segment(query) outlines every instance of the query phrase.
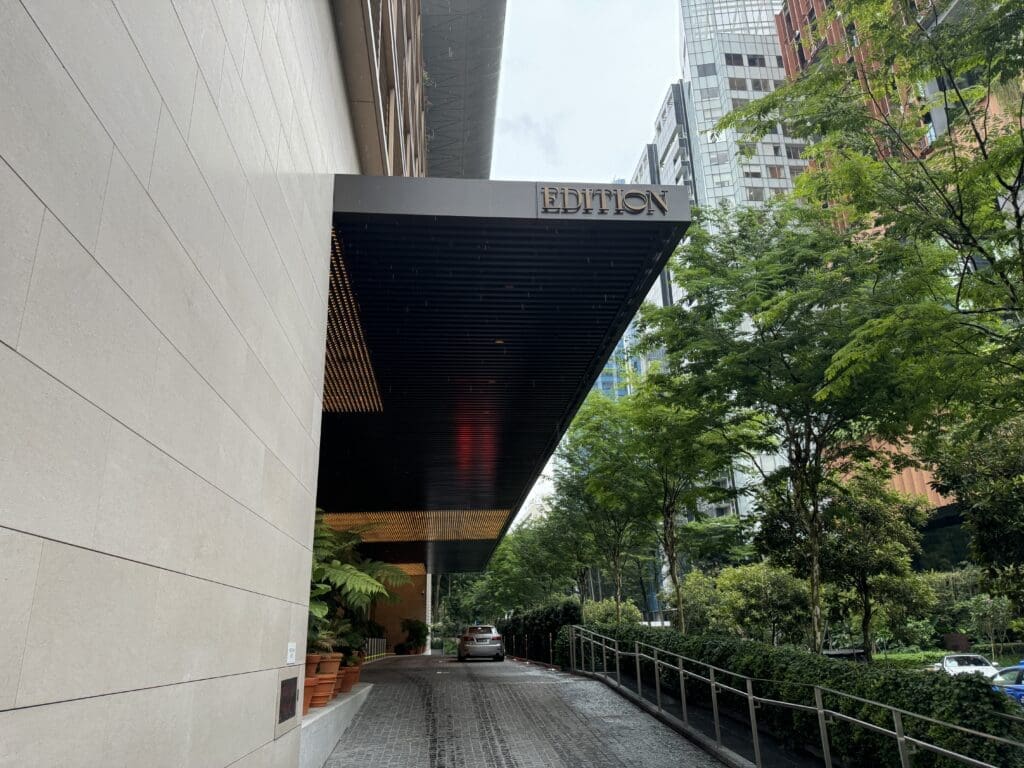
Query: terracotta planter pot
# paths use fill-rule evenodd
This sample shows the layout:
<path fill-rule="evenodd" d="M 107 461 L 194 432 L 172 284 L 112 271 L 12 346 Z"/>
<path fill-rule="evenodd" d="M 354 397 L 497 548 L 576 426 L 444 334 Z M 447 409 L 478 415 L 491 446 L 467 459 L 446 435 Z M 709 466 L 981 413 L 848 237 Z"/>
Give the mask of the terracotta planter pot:
<path fill-rule="evenodd" d="M 340 693 L 347 693 L 351 691 L 356 681 L 356 674 L 354 673 L 355 667 L 344 667 L 339 674 L 342 679 L 340 687 Z"/>
<path fill-rule="evenodd" d="M 318 664 L 322 657 L 320 654 L 306 654 L 306 677 L 315 677 Z"/>
<path fill-rule="evenodd" d="M 342 661 L 342 658 L 340 654 L 336 656 L 332 654 L 321 658 L 319 665 L 318 675 L 332 674 L 336 674 Z"/>
<path fill-rule="evenodd" d="M 317 681 L 312 699 L 311 706 L 316 707 L 323 706 L 333 698 L 333 692 L 336 681 L 336 674 L 320 674 L 315 677 Z"/>
<path fill-rule="evenodd" d="M 317 683 L 317 679 L 314 675 L 313 677 L 307 677 L 304 679 L 303 702 L 303 715 L 308 714 Z"/>
<path fill-rule="evenodd" d="M 359 683 L 360 679 L 361 672 L 361 668 L 360 664 L 350 668 L 355 671 L 353 672 L 354 680 L 354 684 Z"/>

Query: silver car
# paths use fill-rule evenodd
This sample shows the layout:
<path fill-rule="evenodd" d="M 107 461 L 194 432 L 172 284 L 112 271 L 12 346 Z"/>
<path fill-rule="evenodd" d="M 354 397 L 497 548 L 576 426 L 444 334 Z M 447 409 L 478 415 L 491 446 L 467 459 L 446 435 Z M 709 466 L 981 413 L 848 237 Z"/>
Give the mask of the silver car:
<path fill-rule="evenodd" d="M 493 625 L 477 625 L 465 627 L 461 635 L 458 645 L 458 661 L 464 661 L 468 658 L 487 658 L 497 661 L 503 661 L 505 656 L 502 636 Z"/>

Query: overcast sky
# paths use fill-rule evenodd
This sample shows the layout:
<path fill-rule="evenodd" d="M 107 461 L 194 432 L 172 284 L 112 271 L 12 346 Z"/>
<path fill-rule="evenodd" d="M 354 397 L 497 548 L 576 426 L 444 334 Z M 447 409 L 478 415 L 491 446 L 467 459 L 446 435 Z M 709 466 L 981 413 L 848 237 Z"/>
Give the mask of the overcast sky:
<path fill-rule="evenodd" d="M 629 181 L 645 144 L 652 141 L 655 117 L 670 84 L 681 76 L 678 55 L 678 0 L 508 0 L 499 88 L 491 179 L 608 182 L 619 176 Z"/>

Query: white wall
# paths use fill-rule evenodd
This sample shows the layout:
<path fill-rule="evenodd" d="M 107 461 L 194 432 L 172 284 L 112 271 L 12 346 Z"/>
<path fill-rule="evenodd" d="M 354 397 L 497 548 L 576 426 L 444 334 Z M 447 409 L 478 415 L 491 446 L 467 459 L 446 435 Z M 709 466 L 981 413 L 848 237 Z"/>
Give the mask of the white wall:
<path fill-rule="evenodd" d="M 274 741 L 277 680 L 291 641 L 302 661 L 318 454 L 327 298 L 333 173 L 359 171 L 331 15 L 321 0 L 0 0 L 0 766 L 196 765 L 296 765 L 298 731 Z"/>

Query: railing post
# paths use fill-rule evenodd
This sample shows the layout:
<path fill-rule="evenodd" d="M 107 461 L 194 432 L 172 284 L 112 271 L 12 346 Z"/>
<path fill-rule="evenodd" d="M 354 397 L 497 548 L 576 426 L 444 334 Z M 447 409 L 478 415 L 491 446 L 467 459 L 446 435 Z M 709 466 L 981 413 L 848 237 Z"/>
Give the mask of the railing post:
<path fill-rule="evenodd" d="M 607 652 L 608 648 L 606 638 L 602 637 L 601 643 L 602 651 L 602 661 L 603 673 L 606 677 L 608 670 L 607 661 Z"/>
<path fill-rule="evenodd" d="M 678 662 L 680 689 L 680 698 L 683 722 L 688 725 L 688 715 L 686 695 L 685 684 L 685 675 L 683 663 L 683 658 L 678 656 Z"/>
<path fill-rule="evenodd" d="M 595 637 L 594 633 L 591 633 L 590 638 L 591 662 L 591 673 L 596 675 L 596 648 Z"/>
<path fill-rule="evenodd" d="M 826 715 L 823 703 L 823 695 L 820 687 L 815 686 L 814 693 L 822 747 L 822 751 L 825 768 L 834 768 L 831 757 Z"/>
<path fill-rule="evenodd" d="M 709 666 L 709 676 L 712 702 L 714 725 L 716 742 L 719 747 L 722 747 L 720 720 L 719 717 L 719 711 L 717 693 L 717 685 L 715 679 L 715 669 Z"/>
<path fill-rule="evenodd" d="M 754 697 L 752 679 L 746 678 L 746 684 L 749 713 L 755 761 L 757 768 L 762 768 L 762 762 L 756 713 L 756 703 Z"/>
<path fill-rule="evenodd" d="M 574 673 L 576 669 L 575 658 L 575 625 L 570 625 L 569 648 L 570 671 Z"/>
<path fill-rule="evenodd" d="M 619 653 L 619 642 L 616 637 L 614 651 L 615 649 L 615 662 L 616 682 L 617 686 L 621 688 L 620 656 Z"/>
<path fill-rule="evenodd" d="M 659 713 L 662 713 L 661 691 L 660 674 L 660 662 L 657 647 L 654 650 L 654 668 L 656 697 L 656 702 Z"/>
<path fill-rule="evenodd" d="M 635 655 L 635 661 L 637 681 L 637 694 L 642 700 L 642 687 L 641 670 L 640 657 L 639 642 L 635 641 L 634 645 Z"/>
<path fill-rule="evenodd" d="M 909 746 L 905 738 L 901 713 L 897 710 L 893 710 L 893 716 L 901 766 L 903 768 L 911 768 Z"/>

